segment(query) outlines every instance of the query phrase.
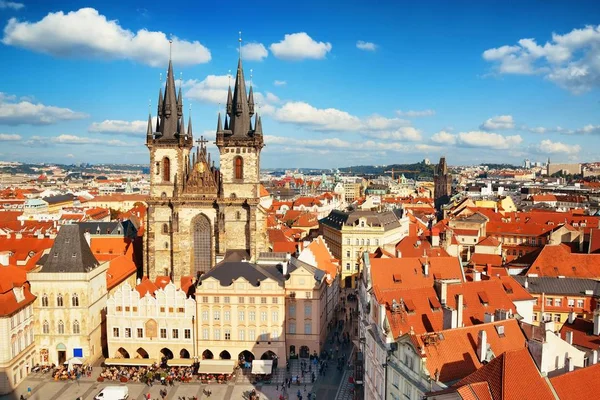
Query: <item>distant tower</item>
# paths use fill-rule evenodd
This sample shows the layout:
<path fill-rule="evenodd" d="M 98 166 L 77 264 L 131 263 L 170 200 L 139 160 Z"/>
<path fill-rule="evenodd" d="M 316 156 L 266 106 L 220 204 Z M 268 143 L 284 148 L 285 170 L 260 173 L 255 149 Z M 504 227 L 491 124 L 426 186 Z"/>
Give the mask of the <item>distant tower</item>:
<path fill-rule="evenodd" d="M 526 169 L 530 169 L 531 167 L 531 163 L 529 159 L 525 159 L 524 162 L 524 168 Z"/>
<path fill-rule="evenodd" d="M 446 162 L 445 157 L 441 157 L 439 163 L 435 169 L 434 178 L 434 195 L 435 205 L 438 210 L 443 204 L 448 204 L 451 193 L 452 187 L 452 175 L 448 171 Z"/>

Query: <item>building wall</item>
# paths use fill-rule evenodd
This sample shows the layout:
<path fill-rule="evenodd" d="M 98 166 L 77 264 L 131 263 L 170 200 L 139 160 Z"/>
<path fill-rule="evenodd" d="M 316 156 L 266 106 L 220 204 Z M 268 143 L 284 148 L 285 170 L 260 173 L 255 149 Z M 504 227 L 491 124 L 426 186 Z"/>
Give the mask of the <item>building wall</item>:
<path fill-rule="evenodd" d="M 204 350 L 209 350 L 217 360 L 222 351 L 227 351 L 234 361 L 242 351 L 250 351 L 258 360 L 267 350 L 275 353 L 281 363 L 286 361 L 285 340 L 285 291 L 282 285 L 276 281 L 268 279 L 261 282 L 258 287 L 243 278 L 239 278 L 227 286 L 222 286 L 215 278 L 206 278 L 196 289 L 197 312 L 196 316 L 197 334 L 197 351 L 201 359 Z M 225 338 L 228 331 L 231 335 L 229 339 Z M 229 321 L 225 313 L 229 311 Z M 263 338 L 260 334 L 267 334 Z M 254 316 L 252 321 L 252 312 Z"/>
<path fill-rule="evenodd" d="M 327 285 L 324 280 L 320 282 L 316 281 L 313 274 L 301 267 L 294 270 L 285 284 L 286 302 L 286 344 L 288 357 L 293 345 L 295 349 L 295 354 L 299 354 L 302 346 L 307 346 L 311 355 L 315 352 L 319 354 L 326 344 L 327 328 Z M 289 328 L 295 324 L 295 329 Z"/>
<path fill-rule="evenodd" d="M 150 293 L 140 298 L 140 293 L 127 283 L 122 286 L 107 300 L 107 328 L 108 354 L 110 358 L 143 358 L 146 353 L 149 358 L 160 360 L 163 354 L 163 349 L 169 349 L 175 358 L 193 358 L 198 355 L 195 352 L 195 324 L 192 320 L 196 314 L 196 301 L 192 298 L 186 298 L 186 294 L 170 283 L 163 289 L 159 289 L 153 297 Z M 126 353 L 119 350 L 124 349 Z"/>
<path fill-rule="evenodd" d="M 36 319 L 34 326 L 35 339 L 41 364 L 58 364 L 59 359 L 58 348 L 64 346 L 66 353 L 66 361 L 74 356 L 74 349 L 82 349 L 84 359 L 88 362 L 92 362 L 102 356 L 102 325 L 105 321 L 104 313 L 107 298 L 106 275 L 108 263 L 104 263 L 90 272 L 86 273 L 56 273 L 32 272 L 28 273 L 28 279 L 37 298 L 33 308 Z M 75 292 L 78 296 L 79 306 L 73 306 L 72 297 Z M 73 333 L 73 327 L 76 320 L 79 324 L 79 334 Z M 63 307 L 58 306 L 57 297 L 60 293 L 63 298 Z M 60 320 L 64 325 L 64 333 L 59 333 L 58 326 Z M 48 307 L 41 305 L 45 294 L 48 298 Z M 48 333 L 44 333 L 44 321 L 48 321 L 49 327 Z"/>
<path fill-rule="evenodd" d="M 535 298 L 534 302 L 532 319 L 534 325 L 539 325 L 545 315 L 545 320 L 551 320 L 555 323 L 556 330 L 560 330 L 563 324 L 567 321 L 570 311 L 574 311 L 576 315 L 588 319 L 593 318 L 593 312 L 595 308 L 595 303 L 590 296 L 576 295 L 564 296 L 566 295 L 538 294 L 531 294 Z"/>
<path fill-rule="evenodd" d="M 0 394 L 6 394 L 11 392 L 25 379 L 29 372 L 36 362 L 35 355 L 36 351 L 35 346 L 34 331 L 33 320 L 33 306 L 30 304 L 12 315 L 7 317 L 0 318 Z"/>
<path fill-rule="evenodd" d="M 567 357 L 570 357 L 574 367 L 579 368 L 584 367 L 585 352 L 579 350 L 553 333 L 550 329 L 545 332 L 545 341 L 530 340 L 528 348 L 542 375 L 545 376 L 552 376 L 563 372 L 567 372 Z"/>
<path fill-rule="evenodd" d="M 567 171 L 568 174 L 580 174 L 582 173 L 582 169 L 581 164 L 558 164 L 548 163 L 547 168 L 547 175 L 551 175 L 557 172 L 563 171 Z"/>
<path fill-rule="evenodd" d="M 253 147 L 232 147 L 228 146 L 220 148 L 220 170 L 222 174 L 224 197 L 249 198 L 260 198 L 260 151 Z M 237 157 L 241 157 L 243 161 L 243 180 L 239 180 L 235 179 L 235 174 L 234 161 Z"/>

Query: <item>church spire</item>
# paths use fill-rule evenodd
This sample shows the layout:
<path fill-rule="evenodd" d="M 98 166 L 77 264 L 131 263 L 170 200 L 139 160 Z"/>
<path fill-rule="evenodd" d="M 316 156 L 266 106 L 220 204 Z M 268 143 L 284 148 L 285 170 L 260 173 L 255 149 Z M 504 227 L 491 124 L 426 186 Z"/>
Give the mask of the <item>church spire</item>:
<path fill-rule="evenodd" d="M 231 106 L 232 111 L 230 115 L 230 129 L 234 136 L 240 137 L 247 136 L 248 132 L 248 128 L 250 125 L 250 116 L 247 95 L 245 87 L 245 81 L 241 57 L 239 57 L 236 78 L 233 94 L 232 107 Z"/>
<path fill-rule="evenodd" d="M 224 129 L 225 131 L 229 130 L 229 126 L 228 119 L 227 115 L 225 115 L 224 122 Z"/>
<path fill-rule="evenodd" d="M 249 114 L 250 116 L 254 115 L 254 107 L 255 105 L 254 100 L 252 83 L 251 83 L 248 100 Z"/>
<path fill-rule="evenodd" d="M 218 115 L 217 132 L 221 132 L 222 130 L 222 126 L 221 115 L 219 111 Z"/>
<path fill-rule="evenodd" d="M 261 118 L 258 114 L 254 132 L 255 135 L 261 135 L 263 134 L 262 129 L 262 125 Z"/>
<path fill-rule="evenodd" d="M 227 109 L 226 113 L 231 116 L 232 112 L 232 94 L 231 87 L 229 84 L 228 90 L 227 105 Z"/>
<path fill-rule="evenodd" d="M 147 133 L 147 139 L 150 140 L 153 138 L 153 134 L 152 121 L 151 115 L 150 113 L 148 118 Z"/>
<path fill-rule="evenodd" d="M 178 101 L 175 92 L 175 83 L 172 62 L 170 59 L 169 63 L 166 82 L 164 98 L 162 106 L 162 111 L 163 117 L 161 125 L 162 137 L 171 140 L 178 131 L 178 122 L 180 114 L 181 114 L 178 109 Z"/>
<path fill-rule="evenodd" d="M 188 124 L 188 128 L 187 126 L 188 132 L 188 136 L 189 140 L 192 140 L 192 125 L 191 112 L 189 117 Z"/>

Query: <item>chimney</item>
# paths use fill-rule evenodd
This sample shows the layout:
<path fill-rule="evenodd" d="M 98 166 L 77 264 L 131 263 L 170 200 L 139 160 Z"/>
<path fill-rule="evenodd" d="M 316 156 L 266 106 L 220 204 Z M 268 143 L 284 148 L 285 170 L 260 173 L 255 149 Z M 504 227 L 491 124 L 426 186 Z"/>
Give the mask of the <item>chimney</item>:
<path fill-rule="evenodd" d="M 141 278 L 137 278 L 136 283 L 136 285 L 140 285 L 141 283 Z"/>
<path fill-rule="evenodd" d="M 600 335 L 600 311 L 596 310 L 594 313 L 593 318 L 593 334 L 597 336 Z"/>
<path fill-rule="evenodd" d="M 453 329 L 457 328 L 456 323 L 458 318 L 457 317 L 457 310 L 444 306 L 443 309 L 443 328 L 444 330 L 449 329 Z"/>
<path fill-rule="evenodd" d="M 576 316 L 575 312 L 572 309 L 569 313 L 568 318 L 568 322 L 569 324 L 573 324 L 575 320 Z"/>
<path fill-rule="evenodd" d="M 484 323 L 487 323 L 494 322 L 495 318 L 494 314 L 486 312 L 485 314 L 484 312 Z"/>
<path fill-rule="evenodd" d="M 431 240 L 431 246 L 434 247 L 439 247 L 440 243 L 439 231 L 437 228 L 433 228 L 435 229 L 432 229 Z"/>
<path fill-rule="evenodd" d="M 86 241 L 89 247 L 90 245 L 91 247 L 91 234 L 89 232 L 85 232 L 84 235 Z"/>
<path fill-rule="evenodd" d="M 566 342 L 568 342 L 571 346 L 573 343 L 573 332 L 571 331 L 567 331 L 565 337 Z"/>
<path fill-rule="evenodd" d="M 568 372 L 570 372 L 574 371 L 574 364 L 572 358 L 573 357 L 567 357 L 566 361 L 567 367 Z"/>
<path fill-rule="evenodd" d="M 486 361 L 487 351 L 487 332 L 483 330 L 481 330 L 478 335 L 477 352 L 478 357 L 480 362 L 482 362 Z"/>
<path fill-rule="evenodd" d="M 402 254 L 400 250 L 396 250 L 396 257 L 398 258 L 402 258 Z"/>
<path fill-rule="evenodd" d="M 444 305 L 447 303 L 447 282 L 441 281 L 437 281 L 438 292 L 438 296 L 441 304 Z"/>
<path fill-rule="evenodd" d="M 425 261 L 425 263 L 423 265 L 423 273 L 425 277 L 428 277 L 429 275 L 429 265 L 427 261 Z"/>
<path fill-rule="evenodd" d="M 458 294 L 457 297 L 457 321 L 456 325 L 458 328 L 463 327 L 463 294 Z"/>
<path fill-rule="evenodd" d="M 288 271 L 289 258 L 288 260 L 286 257 L 286 262 L 285 260 L 282 264 L 282 273 L 285 277 L 287 275 Z"/>
<path fill-rule="evenodd" d="M 594 365 L 597 364 L 598 360 L 598 350 L 593 350 L 591 354 L 591 356 L 590 365 Z"/>
<path fill-rule="evenodd" d="M 480 281 L 481 281 L 481 272 L 477 271 L 474 271 L 473 276 L 473 280 L 477 282 Z"/>
<path fill-rule="evenodd" d="M 524 288 L 527 289 L 528 289 L 528 279 L 526 275 L 526 278 L 524 282 Z"/>

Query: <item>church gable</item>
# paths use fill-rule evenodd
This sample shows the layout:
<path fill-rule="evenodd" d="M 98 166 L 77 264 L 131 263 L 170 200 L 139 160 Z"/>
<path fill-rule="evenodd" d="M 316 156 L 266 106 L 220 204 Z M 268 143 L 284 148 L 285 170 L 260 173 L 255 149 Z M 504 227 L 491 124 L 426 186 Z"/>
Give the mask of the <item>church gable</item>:
<path fill-rule="evenodd" d="M 186 175 L 184 180 L 183 195 L 197 195 L 195 194 L 211 195 L 216 198 L 219 192 L 220 178 L 220 171 L 214 167 L 214 162 L 211 166 L 210 154 L 207 153 L 203 138 L 201 138 L 199 147 L 197 147 L 197 151 L 193 156 L 190 165 L 186 171 Z"/>

